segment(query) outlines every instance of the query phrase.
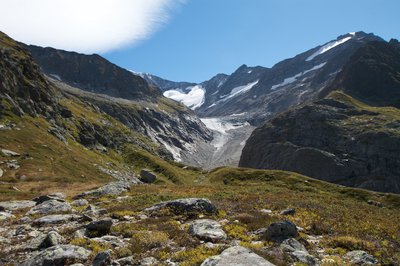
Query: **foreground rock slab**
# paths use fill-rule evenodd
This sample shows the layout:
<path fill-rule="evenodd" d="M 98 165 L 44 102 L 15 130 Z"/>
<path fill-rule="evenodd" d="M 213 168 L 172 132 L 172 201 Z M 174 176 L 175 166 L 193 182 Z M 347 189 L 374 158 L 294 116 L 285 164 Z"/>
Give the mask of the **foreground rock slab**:
<path fill-rule="evenodd" d="M 6 210 L 14 210 L 30 208 L 36 205 L 36 202 L 34 201 L 26 200 L 23 200 L 19 201 L 12 201 L 0 202 L 0 208 L 2 208 Z"/>
<path fill-rule="evenodd" d="M 30 210 L 27 214 L 29 215 L 34 214 L 46 214 L 57 213 L 68 212 L 72 210 L 72 209 L 69 203 L 64 202 L 57 200 L 52 199 L 42 202 L 43 203 L 37 205 Z"/>
<path fill-rule="evenodd" d="M 222 230 L 221 225 L 221 224 L 214 220 L 208 219 L 199 219 L 201 220 L 196 220 L 191 223 L 189 228 L 189 232 L 192 236 L 193 235 L 202 240 L 214 242 L 225 240 L 227 237 L 226 233 Z"/>
<path fill-rule="evenodd" d="M 59 246 L 54 246 L 46 249 L 34 255 L 29 259 L 22 264 L 22 266 L 40 266 L 47 265 L 60 266 L 67 265 L 67 261 L 69 263 L 82 260 L 87 260 L 91 253 L 91 252 L 81 247 L 76 246 L 72 245 L 57 245 Z"/>
<path fill-rule="evenodd" d="M 34 221 L 33 224 L 39 226 L 49 224 L 59 224 L 68 222 L 81 219 L 81 216 L 77 215 L 69 214 L 62 215 L 62 214 L 50 215 L 39 218 Z"/>
<path fill-rule="evenodd" d="M 362 250 L 356 250 L 354 251 L 353 251 L 346 253 L 345 257 L 353 264 L 356 265 L 376 265 L 377 263 L 377 261 L 373 256 Z"/>
<path fill-rule="evenodd" d="M 185 199 L 180 199 L 162 202 L 154 205 L 144 210 L 146 212 L 154 214 L 162 210 L 166 209 L 177 215 L 187 213 L 195 213 L 212 214 L 217 211 L 216 207 L 212 204 L 210 200 L 203 198 L 183 198 Z"/>
<path fill-rule="evenodd" d="M 137 183 L 130 182 L 126 181 L 118 181 L 116 182 L 112 182 L 106 185 L 96 189 L 84 192 L 74 197 L 76 199 L 82 198 L 88 196 L 96 196 L 115 195 L 119 195 L 123 193 L 128 191 L 132 185 L 137 184 Z"/>
<path fill-rule="evenodd" d="M 200 266 L 275 266 L 273 264 L 256 254 L 248 249 L 240 246 L 235 246 L 229 248 L 225 250 L 219 255 L 211 257 L 205 260 Z"/>

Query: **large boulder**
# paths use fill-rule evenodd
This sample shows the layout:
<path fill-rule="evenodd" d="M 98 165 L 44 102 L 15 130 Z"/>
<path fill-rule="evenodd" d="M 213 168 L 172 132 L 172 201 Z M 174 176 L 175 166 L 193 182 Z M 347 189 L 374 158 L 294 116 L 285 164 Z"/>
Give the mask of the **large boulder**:
<path fill-rule="evenodd" d="M 147 169 L 142 169 L 140 173 L 140 181 L 144 182 L 145 183 L 153 183 L 155 182 L 157 178 L 156 174 L 155 174 L 151 171 Z"/>
<path fill-rule="evenodd" d="M 195 213 L 212 214 L 217 211 L 216 207 L 212 204 L 210 200 L 202 198 L 183 198 L 185 199 L 180 199 L 162 202 L 154 205 L 144 210 L 146 212 L 153 214 L 166 209 L 177 215 L 187 213 Z"/>
<path fill-rule="evenodd" d="M 248 249 L 240 246 L 235 246 L 229 248 L 225 250 L 219 255 L 211 257 L 205 260 L 200 266 L 231 266 L 235 265 L 240 266 L 275 266 L 273 264 L 256 254 Z"/>
<path fill-rule="evenodd" d="M 364 266 L 369 265 L 376 265 L 377 263 L 377 261 L 373 256 L 362 250 L 354 250 L 356 251 L 351 251 L 345 254 L 345 258 L 349 260 L 353 265 L 360 265 Z"/>
<path fill-rule="evenodd" d="M 72 209 L 69 203 L 60 201 L 58 200 L 52 199 L 43 202 L 37 205 L 30 210 L 29 210 L 27 214 L 29 215 L 34 214 L 46 214 L 59 213 L 68 212 L 72 210 Z"/>
<path fill-rule="evenodd" d="M 5 210 L 14 210 L 30 208 L 36 205 L 36 202 L 28 200 L 21 200 L 19 201 L 12 201 L 0 202 L 0 208 L 4 209 Z"/>
<path fill-rule="evenodd" d="M 266 230 L 264 234 L 264 238 L 268 240 L 281 241 L 288 238 L 294 238 L 299 236 L 296 226 L 296 225 L 289 221 L 280 221 L 278 222 L 272 223 Z"/>
<path fill-rule="evenodd" d="M 63 266 L 68 264 L 66 263 L 72 263 L 76 261 L 83 261 L 88 259 L 91 253 L 91 252 L 81 247 L 76 246 L 72 245 L 58 245 L 46 249 L 32 256 L 26 261 L 21 265 L 24 266 Z"/>
<path fill-rule="evenodd" d="M 189 232 L 192 236 L 193 235 L 202 240 L 214 242 L 225 240 L 227 237 L 226 233 L 222 230 L 221 225 L 221 224 L 214 220 L 206 219 L 199 219 L 201 220 L 196 220 L 191 223 L 189 228 Z"/>

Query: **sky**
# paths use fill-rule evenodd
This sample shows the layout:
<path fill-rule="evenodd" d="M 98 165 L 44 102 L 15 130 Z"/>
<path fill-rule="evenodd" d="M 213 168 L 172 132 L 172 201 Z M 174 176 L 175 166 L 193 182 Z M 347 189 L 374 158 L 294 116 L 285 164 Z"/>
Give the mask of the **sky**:
<path fill-rule="evenodd" d="M 327 42 L 345 33 L 359 31 L 372 32 L 387 40 L 394 38 L 400 39 L 400 17 L 398 13 L 400 6 L 400 0 L 214 0 L 0 0 L 2 4 L 2 14 L 0 18 L 0 30 L 21 42 L 91 54 L 98 53 L 117 65 L 133 71 L 151 73 L 170 80 L 196 82 L 207 80 L 218 73 L 231 73 L 241 65 L 272 67 L 275 63 Z"/>

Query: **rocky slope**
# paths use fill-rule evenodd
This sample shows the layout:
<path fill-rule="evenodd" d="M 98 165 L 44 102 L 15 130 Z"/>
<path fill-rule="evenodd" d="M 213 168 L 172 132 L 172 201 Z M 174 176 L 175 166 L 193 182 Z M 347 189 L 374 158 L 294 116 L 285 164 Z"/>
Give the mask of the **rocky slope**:
<path fill-rule="evenodd" d="M 198 166 L 202 164 L 201 159 L 193 154 L 201 147 L 209 153 L 213 149 L 208 143 L 212 138 L 211 133 L 190 109 L 162 96 L 158 88 L 148 84 L 143 78 L 117 66 L 97 55 L 86 55 L 49 48 L 43 48 L 35 46 L 27 46 L 44 73 L 53 79 L 53 83 L 64 91 L 77 97 L 95 106 L 100 110 L 137 132 L 164 146 L 171 154 L 175 160 Z"/>
<path fill-rule="evenodd" d="M 386 42 L 371 42 L 358 50 L 340 72 L 333 83 L 321 93 L 321 97 L 328 94 L 324 99 L 288 111 L 276 117 L 263 126 L 255 130 L 244 147 L 239 166 L 247 167 L 289 170 L 305 174 L 309 176 L 340 184 L 388 192 L 400 193 L 399 164 L 398 154 L 400 147 L 400 133 L 398 129 L 400 110 L 396 108 L 399 102 L 400 84 L 400 57 L 398 41 Z"/>

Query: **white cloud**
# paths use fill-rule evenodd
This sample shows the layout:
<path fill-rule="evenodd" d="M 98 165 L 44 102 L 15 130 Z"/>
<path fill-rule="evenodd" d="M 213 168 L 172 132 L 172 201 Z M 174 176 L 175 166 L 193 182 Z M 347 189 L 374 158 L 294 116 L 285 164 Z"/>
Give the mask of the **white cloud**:
<path fill-rule="evenodd" d="M 42 46 L 49 46 L 61 49 L 77 51 L 87 53 L 104 52 L 132 44 L 149 37 L 159 26 L 168 21 L 171 9 L 184 2 L 184 0 L 1 0 L 0 30 L 19 41 Z"/>

